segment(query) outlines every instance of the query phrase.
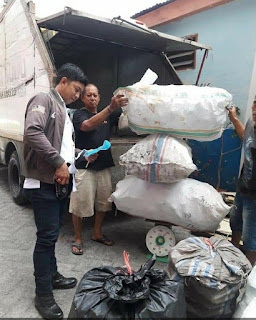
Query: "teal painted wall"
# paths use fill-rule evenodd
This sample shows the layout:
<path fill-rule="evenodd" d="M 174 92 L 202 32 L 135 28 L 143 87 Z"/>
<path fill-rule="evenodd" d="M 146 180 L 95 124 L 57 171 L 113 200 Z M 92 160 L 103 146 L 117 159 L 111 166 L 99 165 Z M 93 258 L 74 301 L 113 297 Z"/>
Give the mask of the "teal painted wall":
<path fill-rule="evenodd" d="M 234 103 L 241 108 L 240 120 L 244 121 L 248 98 L 248 92 L 251 80 L 254 57 L 256 46 L 256 0 L 236 0 L 231 2 L 182 19 L 157 28 L 158 31 L 181 37 L 192 34 L 198 33 L 198 42 L 210 45 L 213 50 L 209 52 L 208 58 L 206 59 L 199 83 L 208 83 L 212 86 L 224 88 L 232 94 Z M 192 70 L 181 71 L 178 73 L 184 84 L 194 84 L 196 80 L 203 55 L 203 51 L 197 51 L 196 62 L 196 69 Z"/>

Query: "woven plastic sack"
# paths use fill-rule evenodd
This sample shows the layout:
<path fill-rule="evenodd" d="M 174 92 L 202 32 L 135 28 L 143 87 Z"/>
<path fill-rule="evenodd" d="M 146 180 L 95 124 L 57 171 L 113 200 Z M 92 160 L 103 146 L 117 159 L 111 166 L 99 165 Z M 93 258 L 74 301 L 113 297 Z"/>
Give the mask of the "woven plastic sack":
<path fill-rule="evenodd" d="M 172 280 L 184 283 L 186 302 L 187 316 L 190 318 L 201 318 L 205 319 L 212 318 L 216 319 L 221 318 L 229 319 L 235 311 L 236 305 L 241 299 L 245 290 L 247 278 L 251 269 L 251 264 L 242 252 L 227 240 L 219 236 L 214 236 L 210 238 L 196 237 L 191 237 L 181 241 L 177 245 L 171 249 L 169 253 L 168 274 Z"/>
<path fill-rule="evenodd" d="M 221 136 L 223 129 L 227 122 L 227 111 L 225 108 L 231 105 L 232 97 L 226 90 L 218 88 L 206 87 L 200 87 L 189 85 L 147 85 L 136 83 L 136 84 L 122 88 L 117 89 L 115 94 L 124 94 L 129 100 L 128 106 L 126 107 L 127 111 L 130 129 L 138 134 L 153 133 L 167 133 L 179 138 L 185 138 L 194 139 L 200 141 L 210 141 L 218 138 Z"/>
<path fill-rule="evenodd" d="M 144 180 L 155 183 L 172 183 L 188 177 L 193 171 L 197 169 L 196 165 L 192 162 L 192 156 L 190 147 L 186 143 L 186 142 L 180 139 L 176 139 L 168 135 L 158 134 L 154 135 L 150 135 L 139 142 L 130 149 L 124 154 L 120 156 L 120 164 L 125 166 L 126 172 L 129 175 L 133 175 Z"/>
<path fill-rule="evenodd" d="M 216 231 L 221 220 L 230 212 L 230 207 L 224 203 L 222 197 L 213 187 L 206 183 L 191 179 L 183 179 L 178 182 L 170 184 L 157 184 L 148 182 L 133 176 L 127 176 L 117 183 L 116 190 L 110 198 L 115 204 L 118 210 L 122 211 L 131 215 L 159 221 L 167 222 L 184 227 L 190 230 L 211 231 Z"/>
<path fill-rule="evenodd" d="M 254 266 L 254 267 L 250 274 L 248 278 L 245 294 L 239 304 L 233 316 L 233 318 L 239 319 L 250 318 L 255 318 L 256 314 L 256 266 Z"/>

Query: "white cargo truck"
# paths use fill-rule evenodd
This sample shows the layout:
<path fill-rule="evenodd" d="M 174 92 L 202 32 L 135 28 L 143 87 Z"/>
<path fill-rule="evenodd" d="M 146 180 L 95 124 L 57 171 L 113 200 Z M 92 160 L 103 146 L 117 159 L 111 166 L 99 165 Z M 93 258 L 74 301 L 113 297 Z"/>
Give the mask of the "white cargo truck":
<path fill-rule="evenodd" d="M 147 69 L 151 67 L 159 76 L 157 84 L 182 84 L 168 58 L 168 54 L 178 54 L 193 50 L 200 49 L 207 50 L 211 47 L 188 40 L 171 36 L 146 28 L 129 19 L 125 20 L 120 17 L 109 19 L 98 17 L 66 7 L 63 12 L 41 19 L 36 19 L 34 3 L 23 0 L 13 0 L 8 2 L 0 15 L 0 163 L 8 165 L 8 178 L 10 190 L 15 202 L 21 205 L 24 201 L 22 190 L 25 172 L 23 157 L 23 142 L 24 118 L 27 101 L 37 92 L 48 92 L 50 87 L 54 86 L 54 77 L 58 67 L 67 62 L 75 63 L 83 69 L 91 82 L 95 82 L 99 86 L 102 98 L 101 103 L 102 107 L 107 105 L 115 89 L 120 86 L 129 85 L 138 81 Z M 130 137 L 116 137 L 113 141 L 113 153 L 117 155 L 128 149 L 127 145 L 133 143 Z M 78 108 L 80 103 L 70 107 Z M 115 176 L 119 175 L 117 166 Z"/>

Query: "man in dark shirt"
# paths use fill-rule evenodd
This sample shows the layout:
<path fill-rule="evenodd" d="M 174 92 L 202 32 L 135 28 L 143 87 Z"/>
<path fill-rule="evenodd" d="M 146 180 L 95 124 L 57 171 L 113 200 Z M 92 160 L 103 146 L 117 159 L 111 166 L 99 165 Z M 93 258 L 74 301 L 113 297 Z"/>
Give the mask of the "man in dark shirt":
<path fill-rule="evenodd" d="M 248 120 L 245 127 L 237 117 L 235 108 L 229 110 L 229 116 L 239 136 L 243 140 L 244 154 L 244 162 L 241 174 L 238 181 L 238 186 L 234 203 L 235 207 L 231 210 L 230 223 L 232 231 L 232 242 L 238 249 L 241 238 L 243 239 L 243 246 L 245 250 L 247 258 L 248 258 L 252 265 L 254 265 L 256 261 L 256 97 L 255 97 L 252 108 L 252 116 Z"/>
<path fill-rule="evenodd" d="M 110 167 L 114 166 L 111 149 L 105 151 L 101 151 L 94 157 L 93 162 L 88 163 L 82 156 L 76 164 L 78 171 L 76 174 L 76 183 L 77 191 L 71 193 L 70 206 L 69 210 L 72 214 L 72 218 L 75 232 L 75 241 L 72 245 L 72 254 L 83 254 L 82 243 L 82 218 L 93 216 L 95 208 L 95 220 L 92 240 L 108 245 L 113 245 L 113 242 L 101 233 L 102 223 L 106 212 L 110 211 L 112 206 L 108 199 L 112 191 Z M 101 112 L 97 113 L 97 109 L 100 99 L 98 88 L 92 84 L 88 84 L 81 98 L 84 103 L 84 108 L 76 111 L 73 117 L 73 121 L 76 137 L 76 148 L 90 150 L 98 147 L 102 145 L 105 140 L 110 140 L 110 131 L 112 126 L 116 125 L 121 112 L 120 108 L 127 105 L 128 101 L 125 97 L 120 95 L 112 98 L 110 105 L 103 109 Z"/>

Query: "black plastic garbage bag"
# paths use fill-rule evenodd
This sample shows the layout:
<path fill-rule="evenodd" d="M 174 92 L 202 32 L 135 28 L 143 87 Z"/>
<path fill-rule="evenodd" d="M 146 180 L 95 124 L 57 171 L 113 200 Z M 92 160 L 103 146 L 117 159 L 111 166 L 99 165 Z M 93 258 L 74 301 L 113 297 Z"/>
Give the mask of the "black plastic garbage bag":
<path fill-rule="evenodd" d="M 182 318 L 186 318 L 186 309 L 183 284 L 168 280 L 166 272 L 161 270 L 151 269 L 155 262 L 155 257 L 153 257 L 148 261 L 136 272 L 132 273 L 129 265 L 127 268 L 118 268 L 106 266 L 93 269 L 85 274 L 81 280 L 76 291 L 70 313 L 68 318 L 95 319 L 159 319 Z"/>

